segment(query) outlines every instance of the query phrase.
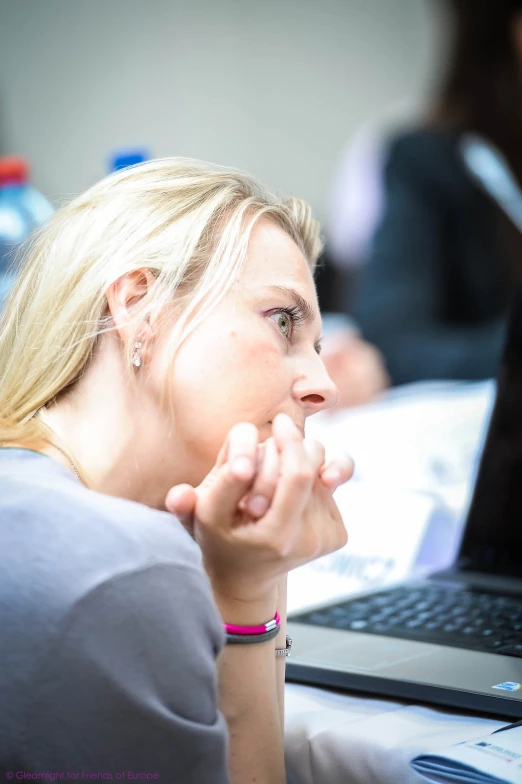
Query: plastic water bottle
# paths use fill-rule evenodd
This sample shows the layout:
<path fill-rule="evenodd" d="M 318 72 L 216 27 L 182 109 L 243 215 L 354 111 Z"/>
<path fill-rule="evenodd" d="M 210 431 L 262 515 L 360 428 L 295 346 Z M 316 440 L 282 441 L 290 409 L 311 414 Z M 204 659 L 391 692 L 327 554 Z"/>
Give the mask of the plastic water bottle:
<path fill-rule="evenodd" d="M 53 213 L 53 207 L 43 195 L 28 183 L 29 168 L 27 162 L 22 158 L 12 156 L 8 157 L 0 157 L 0 308 L 14 280 L 14 272 L 12 265 L 17 248 L 35 228 L 45 222 Z"/>

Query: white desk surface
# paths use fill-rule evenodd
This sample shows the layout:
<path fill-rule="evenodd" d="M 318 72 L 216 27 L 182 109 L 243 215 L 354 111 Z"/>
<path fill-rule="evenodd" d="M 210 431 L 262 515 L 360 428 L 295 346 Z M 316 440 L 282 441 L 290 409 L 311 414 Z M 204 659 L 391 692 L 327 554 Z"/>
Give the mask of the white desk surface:
<path fill-rule="evenodd" d="M 426 784 L 426 780 L 409 766 L 409 761 L 419 753 L 444 749 L 460 742 L 478 738 L 510 723 L 511 719 L 500 721 L 441 708 L 337 692 L 295 684 L 286 684 L 285 739 L 287 769 L 290 784 Z"/>

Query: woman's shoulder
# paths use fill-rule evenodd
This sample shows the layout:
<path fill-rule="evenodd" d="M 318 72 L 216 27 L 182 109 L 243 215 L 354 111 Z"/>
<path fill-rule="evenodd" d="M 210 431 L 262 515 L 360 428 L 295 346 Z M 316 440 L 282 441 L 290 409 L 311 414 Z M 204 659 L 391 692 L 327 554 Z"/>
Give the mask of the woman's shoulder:
<path fill-rule="evenodd" d="M 64 759 L 73 747 L 79 754 L 103 746 L 108 765 L 116 768 L 125 754 L 138 771 L 145 746 L 163 776 L 189 762 L 194 743 L 216 765 L 216 780 L 224 781 L 225 722 L 216 714 L 215 659 L 224 642 L 224 633 L 207 577 L 201 566 L 198 548 L 173 516 L 130 502 L 89 491 L 65 468 L 49 458 L 26 450 L 0 450 L 0 549 L 2 553 L 0 619 L 0 691 L 9 705 L 9 715 L 0 725 L 0 735 L 8 737 L 8 747 L 27 755 L 27 760 Z M 60 732 L 48 717 L 60 715 Z"/>
<path fill-rule="evenodd" d="M 87 489 L 66 469 L 47 456 L 25 450 L 0 450 L 0 533 L 3 555 L 11 565 L 12 579 L 22 578 L 20 567 L 31 573 L 32 580 L 45 584 L 50 582 L 64 590 L 81 593 L 92 589 L 93 585 L 112 576 L 161 564 L 176 570 L 194 570 L 204 577 L 199 549 L 176 518 L 168 513 L 155 510 L 134 502 L 101 494 Z"/>

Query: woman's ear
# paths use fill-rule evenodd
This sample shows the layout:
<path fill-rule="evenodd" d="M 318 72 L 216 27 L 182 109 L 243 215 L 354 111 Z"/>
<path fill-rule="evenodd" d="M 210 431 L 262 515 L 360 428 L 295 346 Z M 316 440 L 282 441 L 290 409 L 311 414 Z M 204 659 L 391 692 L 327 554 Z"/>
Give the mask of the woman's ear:
<path fill-rule="evenodd" d="M 156 282 L 156 278 L 149 269 L 144 268 L 124 275 L 114 282 L 106 291 L 106 297 L 111 320 L 120 339 L 125 342 L 136 337 L 141 340 L 145 335 L 136 335 L 136 316 L 138 306 L 146 303 Z"/>

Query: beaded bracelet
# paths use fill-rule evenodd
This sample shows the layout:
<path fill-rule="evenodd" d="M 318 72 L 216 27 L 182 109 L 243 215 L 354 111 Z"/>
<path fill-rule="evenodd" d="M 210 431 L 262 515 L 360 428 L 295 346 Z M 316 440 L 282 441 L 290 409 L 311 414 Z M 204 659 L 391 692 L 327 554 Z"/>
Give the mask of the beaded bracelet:
<path fill-rule="evenodd" d="M 287 634 L 286 639 L 286 648 L 276 648 L 275 653 L 276 657 L 286 657 L 290 656 L 290 652 L 292 647 L 292 640 Z"/>
<path fill-rule="evenodd" d="M 263 624 L 252 626 L 242 626 L 231 624 L 223 624 L 227 635 L 227 643 L 234 644 L 252 644 L 266 642 L 276 637 L 279 631 L 280 625 L 280 614 L 276 611 L 274 618 Z"/>

